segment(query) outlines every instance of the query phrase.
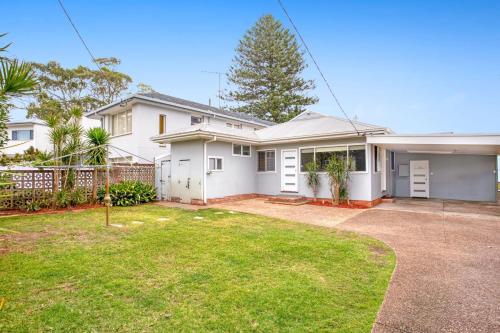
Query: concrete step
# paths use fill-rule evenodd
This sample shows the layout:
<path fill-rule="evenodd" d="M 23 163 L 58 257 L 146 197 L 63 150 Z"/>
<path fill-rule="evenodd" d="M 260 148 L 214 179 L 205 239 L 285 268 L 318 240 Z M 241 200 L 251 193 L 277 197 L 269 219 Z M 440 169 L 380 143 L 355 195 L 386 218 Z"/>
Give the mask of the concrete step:
<path fill-rule="evenodd" d="M 307 203 L 309 200 L 306 198 L 302 196 L 294 195 L 280 195 L 278 196 L 273 196 L 268 198 L 266 202 L 278 204 L 299 205 Z"/>

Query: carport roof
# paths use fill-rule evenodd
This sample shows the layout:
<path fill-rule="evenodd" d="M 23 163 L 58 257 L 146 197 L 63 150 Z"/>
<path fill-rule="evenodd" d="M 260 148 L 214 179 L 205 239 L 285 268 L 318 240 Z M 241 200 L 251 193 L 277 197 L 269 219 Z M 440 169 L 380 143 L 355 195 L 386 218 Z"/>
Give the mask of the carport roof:
<path fill-rule="evenodd" d="M 443 133 L 435 134 L 409 134 L 403 135 L 397 134 L 379 135 L 367 136 L 367 143 L 377 145 L 390 150 L 403 152 L 416 153 L 453 154 L 466 154 L 489 155 L 500 155 L 500 133 L 496 134 L 465 134 Z"/>

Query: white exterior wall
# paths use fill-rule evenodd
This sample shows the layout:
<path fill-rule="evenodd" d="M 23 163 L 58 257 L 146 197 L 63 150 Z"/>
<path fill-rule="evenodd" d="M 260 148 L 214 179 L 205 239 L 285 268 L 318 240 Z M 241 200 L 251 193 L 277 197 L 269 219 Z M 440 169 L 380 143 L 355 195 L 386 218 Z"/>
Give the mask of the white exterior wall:
<path fill-rule="evenodd" d="M 5 147 L 1 152 L 9 156 L 17 154 L 23 154 L 26 149 L 33 147 L 41 151 L 52 151 L 52 149 L 48 135 L 49 129 L 47 126 L 39 124 L 27 124 L 25 125 L 19 125 L 9 126 L 7 129 L 9 139 Z M 13 130 L 33 130 L 33 140 L 28 140 L 24 141 L 18 140 L 11 140 Z"/>
<path fill-rule="evenodd" d="M 191 126 L 191 116 L 203 117 L 203 121 L 221 126 L 226 126 L 226 123 L 238 124 L 242 124 L 244 130 L 254 130 L 254 128 L 261 128 L 264 126 L 242 123 L 242 122 L 217 116 L 216 117 L 173 107 L 161 106 L 163 107 L 146 104 L 138 103 L 131 106 L 132 114 L 132 132 L 129 134 L 113 136 L 110 144 L 152 161 L 157 156 L 169 154 L 171 149 L 169 144 L 164 145 L 160 145 L 151 141 L 151 137 L 159 134 L 159 114 L 166 115 L 166 133 Z M 111 115 L 104 115 L 104 128 L 111 133 Z M 133 157 L 131 161 L 139 163 L 148 163 L 140 158 Z M 112 158 L 117 158 L 121 156 L 111 149 L 110 154 Z M 120 152 L 124 157 L 128 155 L 124 152 Z M 124 107 L 123 111 L 127 110 Z"/>
<path fill-rule="evenodd" d="M 251 156 L 234 156 L 232 153 L 232 143 L 224 142 L 215 142 L 211 143 L 207 143 L 207 157 L 206 162 L 208 171 L 208 157 L 223 157 L 223 171 L 214 171 L 207 173 L 206 179 L 207 183 L 207 199 L 220 198 L 233 195 L 257 193 L 257 183 L 256 179 L 257 167 L 256 147 L 251 146 Z"/>
<path fill-rule="evenodd" d="M 331 141 L 320 141 L 305 143 L 299 143 L 283 145 L 279 145 L 259 146 L 256 150 L 276 149 L 276 172 L 257 172 L 257 193 L 271 195 L 277 195 L 281 194 L 281 153 L 283 149 L 298 149 L 299 167 L 300 169 L 300 148 L 304 148 L 316 146 L 341 145 L 344 144 L 364 144 L 365 138 L 353 138 L 347 139 Z M 369 146 L 367 144 L 367 171 L 361 172 L 354 172 L 350 173 L 349 192 L 350 199 L 355 200 L 371 201 L 377 193 L 372 193 L 372 171 L 371 154 Z M 320 172 L 320 184 L 318 192 L 318 198 L 331 198 L 328 175 L 324 172 Z M 309 197 L 313 197 L 312 190 L 307 186 L 306 173 L 299 171 L 298 178 L 298 195 Z M 254 167 L 255 171 L 257 167 L 256 161 Z"/>

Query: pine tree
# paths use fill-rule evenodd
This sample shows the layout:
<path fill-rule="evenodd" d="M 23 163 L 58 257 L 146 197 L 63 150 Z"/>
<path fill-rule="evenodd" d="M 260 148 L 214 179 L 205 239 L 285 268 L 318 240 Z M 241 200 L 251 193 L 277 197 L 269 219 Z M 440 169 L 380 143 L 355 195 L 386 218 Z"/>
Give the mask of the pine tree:
<path fill-rule="evenodd" d="M 303 58 L 303 54 L 293 34 L 271 15 L 265 15 L 259 19 L 253 27 L 245 33 L 236 50 L 236 54 L 228 74 L 229 81 L 235 86 L 235 90 L 231 91 L 228 99 L 239 104 L 234 110 L 251 114 L 260 118 L 280 123 L 289 120 L 305 110 L 304 106 L 316 103 L 318 99 L 307 95 L 308 90 L 314 89 L 314 81 L 302 79 L 301 74 L 307 66 Z"/>

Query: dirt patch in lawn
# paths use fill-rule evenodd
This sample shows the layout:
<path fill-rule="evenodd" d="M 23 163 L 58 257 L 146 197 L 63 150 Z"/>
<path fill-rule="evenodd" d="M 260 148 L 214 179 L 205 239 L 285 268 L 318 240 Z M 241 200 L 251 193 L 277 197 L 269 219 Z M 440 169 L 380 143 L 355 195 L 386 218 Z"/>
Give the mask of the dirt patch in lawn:
<path fill-rule="evenodd" d="M 34 246 L 37 241 L 43 238 L 54 236 L 57 232 L 46 230 L 42 231 L 30 232 L 23 232 L 11 231 L 7 229 L 1 229 L 0 231 L 7 232 L 3 234 L 0 234 L 0 255 L 6 254 L 13 251 L 30 251 Z"/>

